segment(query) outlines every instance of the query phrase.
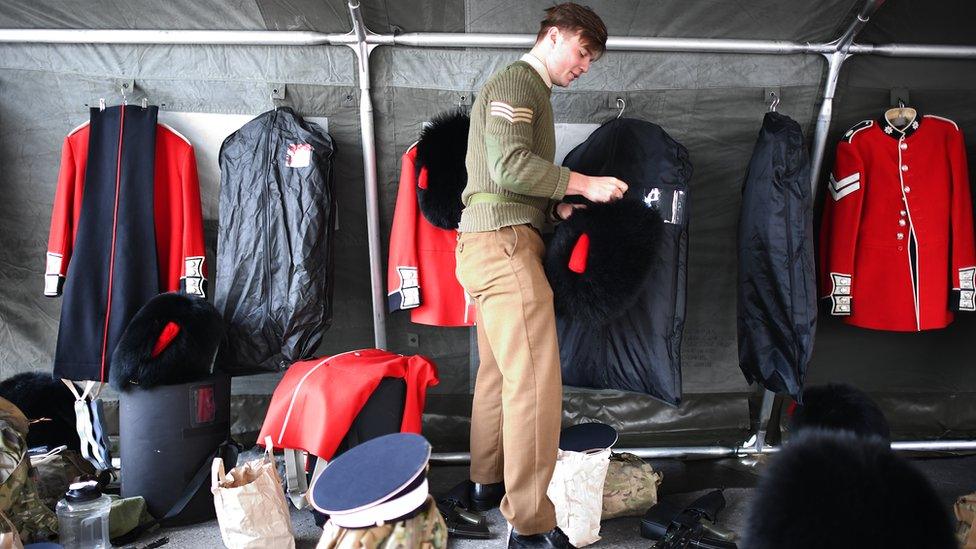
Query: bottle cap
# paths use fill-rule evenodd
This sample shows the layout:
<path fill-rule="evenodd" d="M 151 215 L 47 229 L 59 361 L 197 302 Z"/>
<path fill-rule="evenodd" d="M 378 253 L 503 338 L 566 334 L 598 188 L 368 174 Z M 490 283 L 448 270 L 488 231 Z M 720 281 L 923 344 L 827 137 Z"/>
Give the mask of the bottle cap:
<path fill-rule="evenodd" d="M 77 503 L 91 501 L 99 498 L 101 494 L 96 481 L 85 481 L 73 483 L 69 485 L 69 491 L 65 493 L 65 498 L 68 502 Z"/>

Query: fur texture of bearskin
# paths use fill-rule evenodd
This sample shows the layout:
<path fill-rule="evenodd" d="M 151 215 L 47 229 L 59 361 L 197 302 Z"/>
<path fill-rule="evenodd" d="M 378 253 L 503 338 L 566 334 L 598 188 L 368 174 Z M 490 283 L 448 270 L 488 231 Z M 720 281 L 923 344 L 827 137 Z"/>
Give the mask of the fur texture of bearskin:
<path fill-rule="evenodd" d="M 145 389 L 155 386 L 188 383 L 211 375 L 216 352 L 224 337 L 226 329 L 223 319 L 214 307 L 202 298 L 176 293 L 165 293 L 152 298 L 132 319 L 123 334 L 114 352 L 110 374 L 111 385 L 119 390 L 125 390 L 135 385 Z M 154 358 L 150 356 L 163 328 L 171 321 L 180 326 L 180 331 L 165 349 Z"/>
<path fill-rule="evenodd" d="M 740 549 L 858 549 L 872 547 L 891 549 L 949 549 L 957 547 L 949 514 L 927 479 L 910 463 L 892 452 L 887 441 L 877 437 L 862 437 L 850 431 L 809 429 L 790 441 L 782 451 L 775 455 L 758 483 Z"/>
<path fill-rule="evenodd" d="M 602 325 L 627 311 L 636 301 L 653 266 L 653 257 L 663 229 L 663 221 L 658 211 L 647 207 L 640 200 L 624 199 L 610 204 L 593 204 L 572 214 L 570 218 L 559 225 L 547 249 L 545 267 L 554 295 L 554 303 L 557 313 L 593 325 Z M 581 274 L 570 270 L 568 263 L 576 242 L 582 233 L 586 233 L 590 240 L 586 269 Z"/>
<path fill-rule="evenodd" d="M 70 449 L 78 451 L 80 447 L 79 437 L 75 428 L 74 397 L 69 390 L 61 381 L 50 374 L 38 372 L 27 372 L 12 376 L 0 383 L 0 396 L 18 407 L 31 422 L 27 436 L 28 447 L 47 446 L 52 449 L 64 444 Z"/>
<path fill-rule="evenodd" d="M 431 124 L 422 130 L 417 146 L 417 163 L 427 169 L 427 189 L 417 188 L 419 208 L 426 219 L 435 226 L 443 229 L 452 230 L 458 227 L 463 207 L 461 200 L 461 194 L 467 183 L 465 159 L 470 118 L 460 110 L 437 115 Z"/>
<path fill-rule="evenodd" d="M 824 385 L 808 387 L 803 391 L 802 398 L 803 404 L 796 407 L 790 424 L 795 433 L 811 428 L 840 429 L 851 431 L 863 436 L 874 435 L 890 441 L 890 430 L 889 425 L 883 413 L 876 403 L 864 392 L 847 384 L 832 383 Z"/>

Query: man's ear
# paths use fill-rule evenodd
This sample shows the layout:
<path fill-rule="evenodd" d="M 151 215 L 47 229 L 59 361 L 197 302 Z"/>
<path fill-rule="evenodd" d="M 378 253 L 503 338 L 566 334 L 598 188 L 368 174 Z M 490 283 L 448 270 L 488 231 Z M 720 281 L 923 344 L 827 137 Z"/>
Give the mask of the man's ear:
<path fill-rule="evenodd" d="M 551 46 L 555 46 L 559 41 L 561 34 L 559 28 L 555 26 L 551 26 L 547 32 L 546 38 L 550 43 Z"/>

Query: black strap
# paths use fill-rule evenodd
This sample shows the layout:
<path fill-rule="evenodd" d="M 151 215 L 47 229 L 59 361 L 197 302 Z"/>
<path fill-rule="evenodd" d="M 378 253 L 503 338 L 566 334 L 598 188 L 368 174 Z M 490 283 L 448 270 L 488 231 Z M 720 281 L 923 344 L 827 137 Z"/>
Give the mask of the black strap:
<path fill-rule="evenodd" d="M 211 469 L 214 459 L 220 457 L 233 468 L 236 463 L 240 448 L 234 441 L 228 440 L 222 444 L 204 460 L 201 466 L 192 478 L 182 494 L 163 517 L 138 525 L 127 533 L 110 540 L 114 546 L 121 546 L 133 543 L 144 533 L 159 524 L 178 516 L 195 496 L 211 475 Z"/>

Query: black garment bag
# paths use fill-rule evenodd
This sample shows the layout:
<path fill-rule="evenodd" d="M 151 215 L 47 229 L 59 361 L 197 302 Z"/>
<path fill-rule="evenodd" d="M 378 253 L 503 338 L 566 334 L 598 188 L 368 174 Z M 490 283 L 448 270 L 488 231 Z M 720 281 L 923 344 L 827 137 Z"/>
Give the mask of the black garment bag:
<path fill-rule="evenodd" d="M 611 205 L 590 205 L 559 225 L 547 251 L 547 273 L 553 286 L 563 379 L 565 385 L 641 392 L 676 406 L 681 398 L 680 349 L 685 316 L 688 239 L 688 197 L 692 168 L 687 149 L 652 122 L 623 118 L 605 123 L 568 154 L 563 164 L 576 172 L 594 176 L 616 176 L 630 186 L 623 199 Z M 622 220 L 610 234 L 595 232 L 589 242 L 589 260 L 585 270 L 607 275 L 606 270 L 621 275 L 596 277 L 589 282 L 613 286 L 637 269 L 644 274 L 628 290 L 578 287 L 576 294 L 566 294 L 566 279 L 575 275 L 565 267 L 578 238 L 565 238 L 597 216 L 607 219 L 605 207 L 619 210 Z M 600 253 L 625 246 L 635 240 L 634 227 L 623 215 L 643 214 L 633 208 L 635 203 L 657 212 L 646 228 L 655 232 L 644 252 L 617 254 L 620 265 L 600 263 Z M 604 295 L 614 303 L 595 304 L 604 312 L 598 315 L 580 313 L 577 304 L 594 295 Z"/>
<path fill-rule="evenodd" d="M 738 350 L 740 367 L 748 380 L 757 382 L 770 391 L 787 394 L 798 400 L 802 391 L 806 367 L 811 357 L 816 327 L 817 305 L 812 220 L 812 202 L 808 157 L 799 123 L 784 115 L 769 111 L 765 116 L 744 182 L 738 231 L 738 287 L 737 304 Z"/>
<path fill-rule="evenodd" d="M 233 375 L 286 369 L 292 362 L 312 357 L 332 321 L 336 197 L 331 172 L 335 147 L 329 135 L 288 108 L 279 108 L 259 115 L 224 140 L 220 153 L 221 184 L 219 202 L 219 225 L 214 303 L 228 324 L 228 344 L 219 360 L 222 370 Z"/>

